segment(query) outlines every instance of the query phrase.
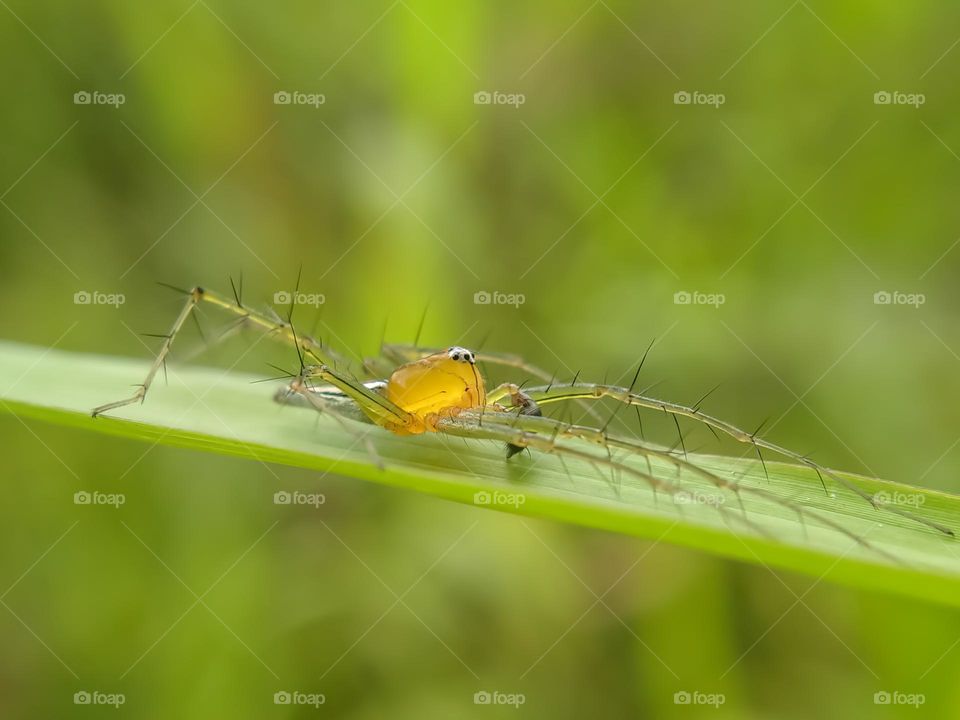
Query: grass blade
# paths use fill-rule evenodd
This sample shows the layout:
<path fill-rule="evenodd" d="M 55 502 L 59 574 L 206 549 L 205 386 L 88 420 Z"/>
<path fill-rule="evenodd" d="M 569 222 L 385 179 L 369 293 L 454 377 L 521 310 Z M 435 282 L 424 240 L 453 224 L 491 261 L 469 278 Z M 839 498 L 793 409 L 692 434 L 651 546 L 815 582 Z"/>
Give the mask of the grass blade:
<path fill-rule="evenodd" d="M 308 410 L 281 407 L 270 402 L 274 387 L 268 383 L 252 384 L 253 376 L 200 367 L 170 367 L 169 386 L 156 385 L 143 405 L 121 409 L 111 417 L 90 418 L 93 406 L 121 396 L 142 378 L 148 363 L 129 359 L 79 354 L 0 342 L 0 410 L 53 423 L 127 438 L 253 458 L 354 477 L 503 511 L 541 517 L 683 545 L 762 566 L 800 571 L 829 581 L 960 606 L 960 545 L 958 541 L 890 512 L 875 509 L 855 494 L 829 485 L 831 496 L 825 495 L 816 474 L 806 468 L 767 460 L 768 482 L 758 460 L 690 454 L 691 460 L 717 473 L 760 487 L 805 507 L 867 540 L 867 548 L 809 515 L 803 522 L 789 507 L 745 493 L 742 508 L 733 496 L 720 500 L 713 489 L 694 477 L 678 477 L 693 503 L 679 504 L 624 476 L 617 487 L 588 463 L 524 454 L 508 462 L 500 444 L 470 444 L 440 436 L 396 437 L 378 428 L 368 428 L 386 469 L 378 469 L 360 442 L 343 427 Z M 869 492 L 910 499 L 912 511 L 960 531 L 960 497 L 849 474 L 842 475 Z M 675 468 L 655 465 L 652 472 L 677 482 Z"/>

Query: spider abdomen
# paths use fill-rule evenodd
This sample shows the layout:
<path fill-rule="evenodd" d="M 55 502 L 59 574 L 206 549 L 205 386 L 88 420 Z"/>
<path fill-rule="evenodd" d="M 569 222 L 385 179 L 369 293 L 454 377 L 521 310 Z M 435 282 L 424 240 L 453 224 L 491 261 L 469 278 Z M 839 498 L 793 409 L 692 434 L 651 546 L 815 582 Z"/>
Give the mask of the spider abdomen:
<path fill-rule="evenodd" d="M 458 414 L 462 410 L 480 407 L 486 404 L 486 392 L 483 379 L 476 367 L 474 355 L 471 351 L 458 347 L 453 347 L 443 353 L 437 353 L 399 367 L 391 374 L 384 391 L 386 398 L 411 415 L 411 421 L 403 428 L 390 428 L 397 432 L 408 434 L 418 434 L 436 430 L 437 419 Z"/>

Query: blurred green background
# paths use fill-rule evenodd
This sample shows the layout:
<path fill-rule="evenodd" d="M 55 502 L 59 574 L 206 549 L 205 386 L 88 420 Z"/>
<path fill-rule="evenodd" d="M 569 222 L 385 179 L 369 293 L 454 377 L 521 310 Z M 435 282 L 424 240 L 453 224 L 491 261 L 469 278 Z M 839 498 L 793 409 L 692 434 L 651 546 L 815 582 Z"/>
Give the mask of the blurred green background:
<path fill-rule="evenodd" d="M 960 376 L 959 207 L 960 8 L 945 3 L 767 2 L 642 4 L 617 1 L 261 3 L 198 2 L 53 4 L 5 0 L 0 9 L 3 113 L 0 117 L 0 337 L 67 349 L 148 358 L 155 342 L 135 332 L 165 332 L 181 301 L 154 281 L 229 289 L 228 276 L 243 273 L 246 300 L 268 302 L 303 270 L 303 290 L 324 295 L 316 332 L 351 355 L 373 353 L 382 337 L 410 343 L 427 306 L 422 341 L 518 352 L 561 376 L 619 379 L 658 338 L 644 375 L 666 398 L 690 403 L 721 381 L 705 408 L 750 429 L 768 417 L 768 437 L 840 468 L 957 491 Z M 956 612 L 838 586 L 652 543 L 466 507 L 333 476 L 90 435 L 2 416 L 5 494 L 0 507 L 0 714 L 4 717 L 453 717 L 625 717 L 802 718 L 960 716 L 960 620 Z M 267 373 L 266 360 L 292 361 L 241 339 L 193 360 Z M 124 492 L 127 502 L 119 509 L 74 506 L 74 491 Z M 279 489 L 325 493 L 320 509 L 274 506 Z M 77 706 L 74 692 L 123 693 L 121 709 Z M 523 693 L 521 708 L 476 705 L 475 692 Z M 279 691 L 324 694 L 321 708 L 273 704 Z M 876 705 L 877 692 L 923 693 L 923 707 Z M 723 706 L 676 704 L 676 692 L 723 694 Z M 123 294 L 121 306 L 74 303 L 82 291 Z M 523 294 L 521 306 L 474 303 L 479 292 Z M 474 103 L 476 92 L 523 94 L 523 104 Z M 923 304 L 876 303 L 877 292 L 922 294 Z M 722 295 L 722 305 L 674 302 L 682 292 Z M 709 434 L 694 431 L 687 447 L 714 448 Z M 182 361 L 199 343 L 193 330 L 177 348 Z M 123 105 L 100 103 L 120 92 Z"/>

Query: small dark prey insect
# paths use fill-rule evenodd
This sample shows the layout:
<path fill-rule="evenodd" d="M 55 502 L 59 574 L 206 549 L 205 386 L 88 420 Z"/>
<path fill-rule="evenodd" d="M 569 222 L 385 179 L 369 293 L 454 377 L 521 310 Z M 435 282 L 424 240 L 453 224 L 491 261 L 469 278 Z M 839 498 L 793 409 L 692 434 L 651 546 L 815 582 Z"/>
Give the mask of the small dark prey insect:
<path fill-rule="evenodd" d="M 275 397 L 279 402 L 310 407 L 330 415 L 346 427 L 351 420 L 372 423 L 399 435 L 432 433 L 505 442 L 508 458 L 524 449 L 580 460 L 616 475 L 631 476 L 674 498 L 683 491 L 677 482 L 653 471 L 651 463 L 665 464 L 698 477 L 721 491 L 759 496 L 826 525 L 866 546 L 866 541 L 836 522 L 767 489 L 726 478 L 689 460 L 684 452 L 607 431 L 612 416 L 601 426 L 565 422 L 541 415 L 545 406 L 579 401 L 599 424 L 600 417 L 590 406 L 601 399 L 658 411 L 676 419 L 684 416 L 754 448 L 765 471 L 764 450 L 815 470 L 826 493 L 826 479 L 830 479 L 878 508 L 906 517 L 951 537 L 954 531 L 930 519 L 894 505 L 880 503 L 873 495 L 813 460 L 700 411 L 699 404 L 686 406 L 650 397 L 634 390 L 643 364 L 642 360 L 629 387 L 578 381 L 577 376 L 569 383 L 553 382 L 549 375 L 514 355 L 472 351 L 458 346 L 433 350 L 409 345 L 382 345 L 381 357 L 364 361 L 364 370 L 370 377 L 387 379 L 359 380 L 337 368 L 346 363 L 339 354 L 312 337 L 298 333 L 291 320 L 293 303 L 285 320 L 272 311 L 261 312 L 245 306 L 232 280 L 233 299 L 199 287 L 184 292 L 186 300 L 144 380 L 131 397 L 94 408 L 93 416 L 142 401 L 171 350 L 175 338 L 200 303 L 207 303 L 232 313 L 237 319 L 219 337 L 225 337 L 248 325 L 297 348 L 301 369 Z M 504 365 L 548 382 L 545 386 L 524 387 L 508 382 L 488 391 L 477 363 Z M 376 457 L 370 441 L 366 447 Z M 630 459 L 644 460 L 642 466 Z"/>

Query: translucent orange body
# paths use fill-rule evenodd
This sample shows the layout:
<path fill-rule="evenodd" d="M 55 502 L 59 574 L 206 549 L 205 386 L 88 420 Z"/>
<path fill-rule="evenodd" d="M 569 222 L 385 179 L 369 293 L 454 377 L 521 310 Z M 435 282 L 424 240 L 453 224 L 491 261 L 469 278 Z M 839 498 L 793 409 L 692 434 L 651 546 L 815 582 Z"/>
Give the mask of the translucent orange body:
<path fill-rule="evenodd" d="M 403 434 L 417 434 L 436 431 L 436 423 L 440 418 L 453 416 L 465 409 L 481 407 L 486 404 L 486 392 L 484 382 L 476 367 L 473 353 L 462 348 L 454 347 L 446 351 L 401 366 L 392 373 L 383 392 L 389 400 L 410 414 L 409 422 L 402 426 L 389 428 L 395 432 Z"/>

